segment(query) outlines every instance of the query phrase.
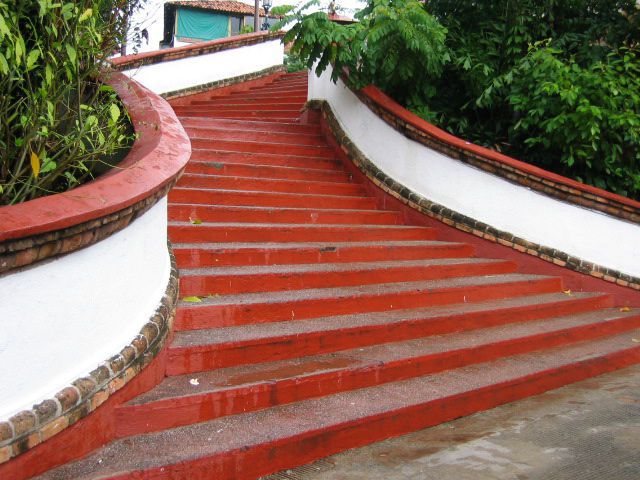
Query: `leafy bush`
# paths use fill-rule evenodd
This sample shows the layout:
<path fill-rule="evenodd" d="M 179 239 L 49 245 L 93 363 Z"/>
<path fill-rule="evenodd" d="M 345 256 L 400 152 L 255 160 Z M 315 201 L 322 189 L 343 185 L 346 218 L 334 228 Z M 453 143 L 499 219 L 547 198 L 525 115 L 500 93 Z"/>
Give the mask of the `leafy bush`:
<path fill-rule="evenodd" d="M 321 74 L 330 62 L 334 64 L 333 76 L 335 80 L 344 67 L 349 68 L 351 81 L 359 87 L 373 82 L 403 103 L 417 97 L 432 95 L 432 89 L 427 82 L 414 82 L 416 71 L 423 76 L 436 76 L 440 74 L 448 56 L 444 43 L 446 31 L 416 0 L 372 0 L 365 9 L 357 14 L 358 23 L 343 25 L 330 21 L 325 12 L 316 12 L 305 16 L 304 12 L 309 7 L 318 3 L 314 0 L 283 19 L 275 28 L 293 21 L 297 22 L 285 35 L 283 42 L 294 42 L 290 53 L 299 56 L 309 69 L 317 62 L 316 72 Z"/>
<path fill-rule="evenodd" d="M 530 54 L 519 62 L 515 70 L 507 99 L 521 118 L 510 128 L 511 140 L 519 145 L 526 158 L 538 164 L 575 177 L 582 181 L 629 196 L 640 197 L 640 60 L 637 50 L 623 49 L 611 53 L 604 59 L 582 67 L 573 59 L 562 61 L 559 50 L 548 48 L 533 48 Z"/>
<path fill-rule="evenodd" d="M 117 28 L 119 10 L 106 0 L 87 0 L 54 2 L 50 0 L 11 2 L 0 0 L 0 110 L 3 116 L 0 125 L 0 204 L 13 204 L 51 193 L 67 190 L 93 177 L 103 164 L 130 142 L 131 135 L 127 133 L 128 122 L 114 91 L 108 86 L 100 85 L 97 80 L 108 56 L 113 52 L 121 35 Z"/>
<path fill-rule="evenodd" d="M 413 0 L 369 0 L 365 9 L 358 14 L 359 24 L 345 26 L 332 23 L 322 11 L 306 15 L 300 10 L 289 18 L 297 22 L 284 39 L 295 42 L 292 49 L 309 68 L 315 64 L 318 75 L 332 61 L 334 81 L 346 66 L 350 71 L 350 83 L 357 88 L 372 82 L 415 113 L 459 136 L 585 182 L 640 199 L 639 125 L 639 75 L 640 9 L 635 0 L 580 0 L 542 2 L 534 0 L 429 0 L 423 3 Z"/>

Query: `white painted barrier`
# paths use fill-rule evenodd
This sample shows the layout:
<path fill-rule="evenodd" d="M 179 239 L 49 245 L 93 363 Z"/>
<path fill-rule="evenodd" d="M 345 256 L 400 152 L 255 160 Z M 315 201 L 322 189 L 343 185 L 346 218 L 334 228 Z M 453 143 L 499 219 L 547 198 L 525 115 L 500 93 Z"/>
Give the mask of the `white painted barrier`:
<path fill-rule="evenodd" d="M 340 80 L 335 85 L 330 78 L 330 72 L 328 68 L 320 78 L 310 73 L 308 99 L 327 100 L 341 126 L 349 137 L 370 160 L 389 176 L 413 191 L 448 208 L 524 239 L 635 277 L 640 277 L 640 225 L 625 221 L 594 210 L 561 201 L 505 180 L 430 149 L 397 131 L 374 113 Z"/>

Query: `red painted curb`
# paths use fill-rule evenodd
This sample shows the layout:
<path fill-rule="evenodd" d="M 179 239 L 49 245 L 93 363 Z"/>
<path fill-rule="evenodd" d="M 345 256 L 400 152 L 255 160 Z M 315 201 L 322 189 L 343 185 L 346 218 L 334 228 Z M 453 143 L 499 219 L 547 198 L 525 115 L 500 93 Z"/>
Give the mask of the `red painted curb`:
<path fill-rule="evenodd" d="M 35 235 L 62 229 L 99 218 L 124 209 L 152 195 L 181 174 L 191 154 L 190 142 L 183 128 L 167 102 L 144 87 L 120 73 L 109 73 L 106 82 L 114 88 L 127 108 L 138 137 L 126 158 L 116 167 L 95 180 L 69 191 L 33 200 L 20 204 L 0 208 L 0 241 Z"/>
<path fill-rule="evenodd" d="M 407 123 L 418 130 L 423 132 L 435 139 L 450 146 L 511 167 L 524 173 L 568 187 L 597 197 L 601 197 L 627 206 L 633 209 L 640 209 L 640 202 L 615 194 L 611 192 L 576 181 L 534 166 L 495 151 L 472 143 L 448 133 L 414 114 L 401 106 L 375 86 L 371 85 L 358 91 L 376 105 Z"/>

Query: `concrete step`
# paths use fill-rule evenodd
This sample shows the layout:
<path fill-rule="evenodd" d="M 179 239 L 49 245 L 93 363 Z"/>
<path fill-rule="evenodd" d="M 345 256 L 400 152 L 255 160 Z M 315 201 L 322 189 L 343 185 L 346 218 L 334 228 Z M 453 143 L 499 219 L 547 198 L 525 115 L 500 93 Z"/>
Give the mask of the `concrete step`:
<path fill-rule="evenodd" d="M 254 129 L 273 132 L 283 132 L 309 134 L 320 134 L 320 128 L 318 124 L 305 124 L 289 122 L 276 123 L 272 122 L 262 122 L 253 120 L 231 119 L 211 119 L 200 117 L 192 117 L 182 116 L 180 120 L 184 127 L 204 127 L 229 130 L 241 130 Z"/>
<path fill-rule="evenodd" d="M 300 155 L 285 155 L 274 153 L 252 153 L 232 151 L 215 149 L 193 149 L 190 162 L 197 161 L 212 161 L 216 163 L 239 164 L 245 164 L 250 163 L 257 166 L 279 166 L 295 168 L 303 168 L 329 170 L 344 172 L 343 166 L 334 158 L 313 157 Z"/>
<path fill-rule="evenodd" d="M 196 149 L 215 149 L 248 153 L 272 154 L 302 156 L 331 159 L 335 158 L 335 153 L 332 149 L 325 145 L 310 145 L 290 143 L 282 143 L 267 141 L 228 140 L 196 137 L 191 138 L 192 147 Z"/>
<path fill-rule="evenodd" d="M 292 167 L 263 165 L 248 163 L 237 163 L 211 162 L 191 160 L 187 165 L 185 172 L 194 174 L 223 175 L 247 177 L 275 179 L 302 180 L 329 182 L 337 182 L 342 183 L 351 181 L 351 175 L 344 171 L 336 170 L 319 169 Z"/>
<path fill-rule="evenodd" d="M 515 296 L 560 292 L 562 286 L 559 278 L 524 274 L 506 274 L 502 275 L 467 277 L 441 280 L 364 285 L 349 287 L 314 289 L 234 295 L 223 295 L 203 298 L 200 303 L 180 302 L 176 315 L 175 326 L 176 330 L 187 330 L 286 321 L 356 313 L 388 311 L 507 298 Z"/>
<path fill-rule="evenodd" d="M 370 197 L 340 196 L 332 195 L 268 192 L 209 189 L 174 188 L 170 191 L 168 198 L 170 203 L 210 204 L 240 206 L 275 207 L 298 208 L 304 208 L 310 205 L 314 205 L 318 208 L 327 209 L 359 209 L 376 210 L 375 200 Z"/>
<path fill-rule="evenodd" d="M 168 224 L 169 237 L 171 241 L 180 242 L 276 242 L 333 241 L 344 242 L 351 241 L 402 240 L 434 240 L 436 232 L 433 228 L 395 225 L 338 225 L 328 224 L 324 225 L 276 224 L 213 223 L 207 222 L 196 224 L 189 222 L 172 222 Z"/>
<path fill-rule="evenodd" d="M 221 343 L 216 330 L 179 333 L 170 351 L 170 370 L 176 371 L 155 388 L 131 401 L 118 412 L 119 436 L 132 435 L 206 421 L 223 416 L 252 411 L 319 396 L 396 381 L 512 355 L 607 336 L 639 327 L 640 315 L 620 313 L 617 309 L 604 309 L 585 313 L 579 309 L 598 302 L 578 303 L 574 300 L 563 306 L 551 300 L 551 295 L 451 307 L 448 311 L 416 310 L 397 312 L 414 319 L 412 324 L 422 327 L 422 334 L 404 338 L 396 333 L 406 322 L 377 317 L 387 334 L 368 338 L 370 343 L 363 342 L 353 324 L 338 323 L 343 329 L 317 325 L 318 330 L 297 329 L 299 335 L 282 335 L 279 342 L 274 336 L 258 340 L 245 329 L 237 328 L 236 344 Z M 325 345 L 317 343 L 320 333 L 336 335 L 337 345 Z M 539 313 L 531 302 L 539 299 L 548 302 Z M 299 357 L 300 352 L 315 351 L 314 355 Z M 563 310 L 576 310 L 570 315 L 559 316 Z M 452 323 L 455 318 L 464 322 L 457 328 Z M 366 332 L 370 325 L 362 325 L 362 331 Z M 199 382 L 196 386 L 191 381 L 195 376 Z M 256 343 L 260 340 L 264 342 L 259 349 Z"/>
<path fill-rule="evenodd" d="M 189 173 L 182 176 L 175 186 L 184 188 L 222 189 L 226 190 L 295 193 L 329 195 L 352 196 L 360 197 L 366 196 L 367 192 L 361 184 L 345 182 L 330 182 L 302 180 L 276 179 L 214 175 Z"/>
<path fill-rule="evenodd" d="M 418 260 L 342 263 L 226 267 L 204 267 L 180 270 L 180 296 L 202 296 L 289 290 L 297 290 L 374 284 L 379 283 L 406 282 L 483 275 L 494 275 L 514 272 L 516 267 L 512 261 L 472 258 L 459 258 L 455 259 L 434 259 Z"/>
<path fill-rule="evenodd" d="M 189 105 L 210 111 L 216 112 L 231 111 L 245 111 L 249 112 L 254 111 L 288 111 L 295 110 L 299 111 L 304 102 L 297 101 L 284 103 L 278 100 L 247 103 L 235 103 L 233 99 L 229 99 L 226 103 L 218 102 L 212 103 L 209 101 L 192 101 Z"/>
<path fill-rule="evenodd" d="M 179 267 L 185 268 L 205 266 L 275 265 L 348 262 L 405 260 L 435 258 L 461 258 L 473 256 L 474 250 L 469 244 L 432 241 L 377 241 L 375 242 L 343 242 L 321 243 L 315 242 L 299 243 L 289 242 L 256 245 L 252 243 L 173 243 L 173 250 Z"/>
<path fill-rule="evenodd" d="M 185 129 L 191 138 L 207 138 L 213 140 L 257 141 L 266 141 L 272 143 L 288 143 L 300 145 L 326 146 L 326 141 L 322 135 L 317 133 L 311 134 L 296 132 L 272 132 L 268 130 L 252 129 L 248 129 L 244 130 L 240 129 L 222 129 L 213 127 L 199 126 L 187 126 Z"/>
<path fill-rule="evenodd" d="M 239 206 L 228 206 L 172 203 L 168 207 L 168 217 L 170 221 L 179 221 L 183 222 L 198 220 L 205 222 L 267 223 L 330 224 L 344 224 L 397 225 L 402 224 L 399 212 L 376 210 L 346 210 L 290 208 Z"/>
<path fill-rule="evenodd" d="M 128 437 L 114 442 L 83 459 L 50 472 L 46 477 L 52 480 L 73 478 L 77 480 L 116 478 L 155 478 L 194 479 L 217 478 L 250 479 L 298 465 L 344 450 L 430 426 L 629 365 L 640 361 L 640 345 L 629 340 L 640 333 L 634 330 L 625 333 L 567 346 L 526 353 L 396 382 L 338 393 L 320 398 L 305 400 L 260 411 L 240 414 L 158 432 Z"/>

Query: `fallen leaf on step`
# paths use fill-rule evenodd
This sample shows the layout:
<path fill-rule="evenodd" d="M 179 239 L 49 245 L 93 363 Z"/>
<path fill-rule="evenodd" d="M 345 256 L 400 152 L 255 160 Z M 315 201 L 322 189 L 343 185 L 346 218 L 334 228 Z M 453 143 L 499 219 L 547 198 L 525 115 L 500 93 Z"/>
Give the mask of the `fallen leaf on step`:
<path fill-rule="evenodd" d="M 620 312 L 627 312 L 631 311 L 631 308 L 627 306 L 619 308 Z"/>
<path fill-rule="evenodd" d="M 563 290 L 563 293 L 570 296 L 572 295 L 572 293 L 570 289 L 566 289 L 568 290 Z"/>
<path fill-rule="evenodd" d="M 197 378 L 194 378 L 190 379 L 189 383 L 194 386 L 198 386 L 199 384 L 199 382 Z"/>
<path fill-rule="evenodd" d="M 632 342 L 636 343 L 640 343 L 640 338 L 632 338 Z"/>
<path fill-rule="evenodd" d="M 191 224 L 198 225 L 202 224 L 202 222 L 201 220 L 196 218 L 194 219 L 190 217 L 189 216 L 189 220 Z"/>
<path fill-rule="evenodd" d="M 202 302 L 202 299 L 200 297 L 196 296 L 186 296 L 188 297 L 183 297 L 182 301 L 194 303 L 198 303 Z"/>

